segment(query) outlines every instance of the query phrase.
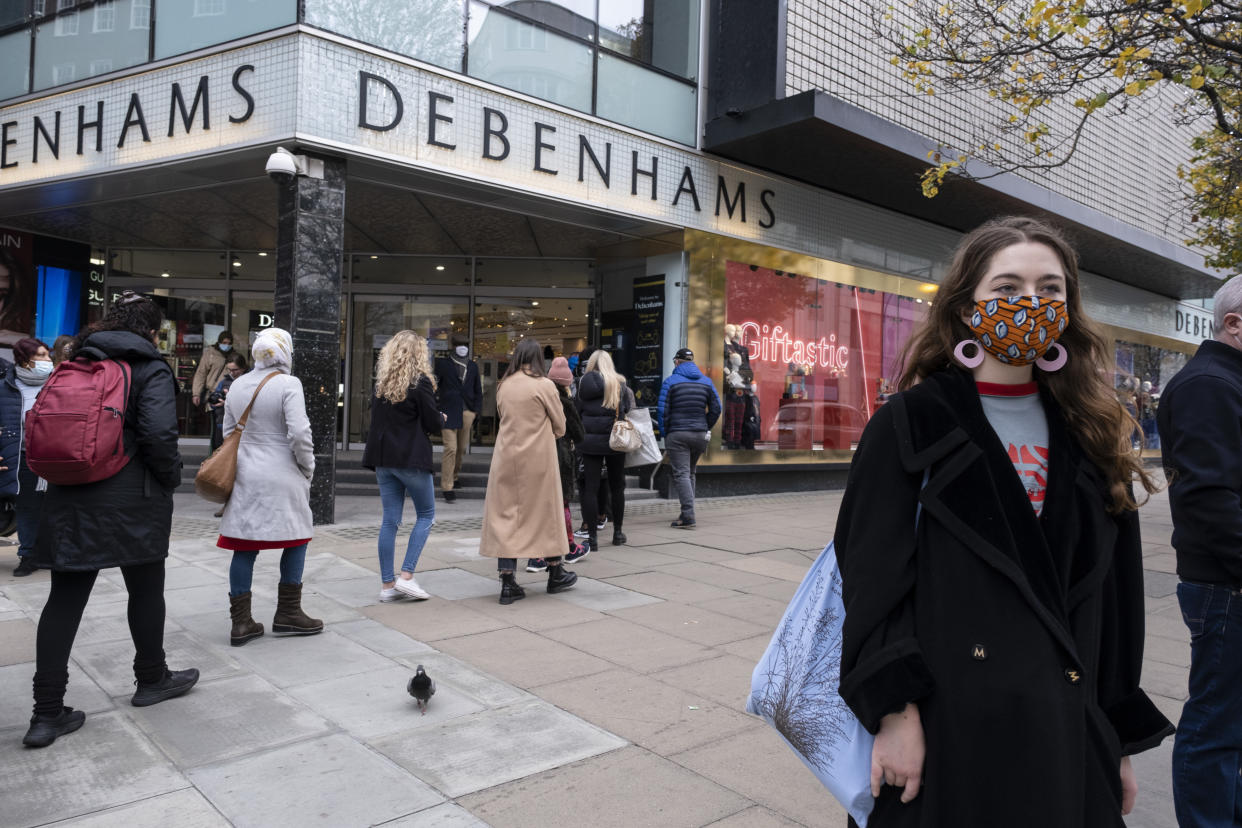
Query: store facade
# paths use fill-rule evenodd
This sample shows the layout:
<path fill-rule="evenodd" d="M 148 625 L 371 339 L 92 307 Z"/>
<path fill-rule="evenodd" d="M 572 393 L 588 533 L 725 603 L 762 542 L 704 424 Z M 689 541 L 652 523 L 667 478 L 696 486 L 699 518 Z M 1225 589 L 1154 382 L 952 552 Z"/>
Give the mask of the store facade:
<path fill-rule="evenodd" d="M 299 24 L 47 92 L 35 89 L 0 106 L 0 229 L 57 253 L 82 301 L 56 325 L 65 333 L 97 316 L 111 297 L 127 287 L 155 294 L 170 316 L 160 347 L 183 380 L 191 380 L 202 351 L 227 329 L 243 352 L 260 329 L 279 322 L 291 285 L 327 302 L 311 334 L 340 344 L 336 360 L 317 351 L 316 395 L 332 414 L 315 422 L 329 453 L 365 441 L 375 352 L 397 329 L 418 329 L 439 353 L 455 332 L 471 337 L 489 398 L 475 439 L 484 446 L 495 437 L 494 384 L 515 341 L 529 335 L 565 356 L 595 345 L 613 350 L 644 403 L 652 405 L 676 347 L 688 343 L 726 402 L 699 476 L 702 492 L 727 492 L 819 487 L 841 478 L 863 425 L 893 389 L 900 348 L 931 302 L 959 230 L 700 150 L 678 117 L 701 121 L 696 87 L 649 54 L 646 65 L 665 91 L 662 121 L 645 123 L 610 97 L 602 78 L 638 72 L 637 62 L 611 67 L 594 2 L 595 23 L 589 100 L 530 81 L 566 67 L 546 61 L 548 45 L 586 18 L 533 25 L 487 5 L 497 30 L 474 30 L 473 71 L 463 72 Z M 1174 295 L 1088 272 L 1083 297 L 1117 342 L 1117 384 L 1141 421 L 1153 410 L 1160 388 L 1204 336 L 1210 317 L 1200 304 L 1173 296 L 1210 295 L 1211 275 Z M 344 182 L 336 245 L 281 237 L 277 188 L 264 174 L 265 159 L 278 145 L 325 165 Z M 493 58 L 505 43 L 545 55 L 518 73 L 477 61 L 489 42 Z M 282 245 L 299 245 L 318 265 L 289 281 L 280 275 Z M 186 390 L 181 401 L 182 433 L 192 440 L 206 435 L 206 423 Z M 41 279 L 47 265 L 33 257 L 22 280 Z"/>

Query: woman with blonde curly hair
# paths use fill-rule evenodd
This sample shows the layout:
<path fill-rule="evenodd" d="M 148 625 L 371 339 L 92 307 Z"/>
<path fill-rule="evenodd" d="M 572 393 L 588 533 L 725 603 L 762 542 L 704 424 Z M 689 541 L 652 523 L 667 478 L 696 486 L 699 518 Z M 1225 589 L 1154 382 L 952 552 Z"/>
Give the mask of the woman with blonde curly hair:
<path fill-rule="evenodd" d="M 375 471 L 380 490 L 383 514 L 378 544 L 382 586 L 379 601 L 388 602 L 404 597 L 425 601 L 430 596 L 412 576 L 433 524 L 435 515 L 431 435 L 441 433 L 443 418 L 437 407 L 434 378 L 425 337 L 413 331 L 405 330 L 397 333 L 382 348 L 377 362 L 375 388 L 371 404 L 371 421 L 362 466 Z M 409 538 L 400 578 L 394 574 L 395 539 L 407 491 L 414 504 L 418 518 Z"/>

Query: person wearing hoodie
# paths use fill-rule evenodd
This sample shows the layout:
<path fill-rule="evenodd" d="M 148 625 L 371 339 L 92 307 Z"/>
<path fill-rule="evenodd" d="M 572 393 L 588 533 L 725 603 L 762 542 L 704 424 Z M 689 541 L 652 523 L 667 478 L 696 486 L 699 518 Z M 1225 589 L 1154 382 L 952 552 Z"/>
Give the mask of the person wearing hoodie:
<path fill-rule="evenodd" d="M 18 422 L 20 453 L 17 466 L 17 491 L 15 500 L 19 546 L 18 550 L 19 562 L 13 573 L 17 577 L 27 576 L 38 570 L 30 558 L 34 548 L 44 494 L 46 487 L 29 468 L 26 462 L 24 426 L 26 415 L 33 406 L 38 394 L 52 372 L 52 362 L 47 346 L 38 339 L 24 338 L 13 344 L 14 364 L 4 379 L 4 393 L 11 394 L 15 389 L 20 399 L 20 418 Z"/>
<path fill-rule="evenodd" d="M 177 380 L 154 344 L 164 314 L 148 297 L 125 290 L 104 317 L 75 339 L 74 356 L 94 360 L 113 359 L 128 364 L 131 381 L 124 417 L 124 446 L 130 461 L 111 477 L 80 485 L 48 484 L 32 562 L 51 571 L 51 586 L 37 629 L 33 717 L 22 742 L 29 747 L 44 747 L 83 726 L 85 713 L 64 706 L 69 656 L 86 605 L 100 569 L 119 567 L 128 593 L 128 623 L 136 651 L 133 666 L 137 686 L 130 703 L 141 708 L 187 693 L 199 679 L 198 669 L 169 671 L 163 647 L 165 613 L 164 580 L 173 508 L 173 490 L 180 484 L 182 471 L 176 411 Z"/>
<path fill-rule="evenodd" d="M 683 346 L 674 356 L 674 371 L 662 384 L 658 402 L 658 418 L 660 431 L 664 439 L 680 504 L 680 516 L 670 524 L 674 528 L 693 529 L 696 524 L 694 509 L 695 475 L 698 460 L 706 448 L 711 429 L 721 415 L 721 403 L 714 384 L 696 367 L 692 350 Z"/>

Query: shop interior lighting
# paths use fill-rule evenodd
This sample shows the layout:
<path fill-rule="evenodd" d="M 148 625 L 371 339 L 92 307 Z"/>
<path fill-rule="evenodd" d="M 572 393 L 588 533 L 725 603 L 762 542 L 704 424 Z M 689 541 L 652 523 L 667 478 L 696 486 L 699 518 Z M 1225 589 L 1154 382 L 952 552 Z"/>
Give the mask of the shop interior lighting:
<path fill-rule="evenodd" d="M 377 260 L 379 257 L 376 255 L 372 255 L 371 254 L 370 259 L 375 260 Z"/>
<path fill-rule="evenodd" d="M 168 278 L 170 277 L 170 273 L 166 272 L 162 272 L 161 274 L 161 278 Z"/>
<path fill-rule="evenodd" d="M 239 260 L 235 260 L 231 263 L 233 267 L 241 267 L 243 263 Z"/>
<path fill-rule="evenodd" d="M 268 255 L 267 252 L 261 251 L 256 254 L 260 257 L 265 257 Z"/>
<path fill-rule="evenodd" d="M 96 266 L 102 266 L 106 264 L 105 260 L 100 258 L 92 257 L 89 261 L 90 264 Z"/>
<path fill-rule="evenodd" d="M 531 305 L 534 307 L 538 307 L 540 303 L 539 302 L 538 300 L 532 300 Z"/>

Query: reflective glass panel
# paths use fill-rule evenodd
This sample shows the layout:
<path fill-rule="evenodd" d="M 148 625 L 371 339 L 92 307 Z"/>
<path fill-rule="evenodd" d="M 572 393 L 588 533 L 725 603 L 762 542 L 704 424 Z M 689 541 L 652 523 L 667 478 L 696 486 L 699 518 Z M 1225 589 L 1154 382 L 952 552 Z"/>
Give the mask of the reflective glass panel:
<path fill-rule="evenodd" d="M 929 307 L 923 300 L 832 282 L 809 276 L 729 261 L 726 267 L 726 324 L 721 343 L 724 369 L 722 446 L 729 449 L 846 450 L 854 448 L 868 419 L 894 390 L 900 352 L 915 326 L 925 318 Z"/>
<path fill-rule="evenodd" d="M 596 0 L 509 0 L 509 2 L 498 2 L 493 4 L 502 7 L 506 10 L 537 21 L 545 25 L 590 41 L 595 39 Z"/>
<path fill-rule="evenodd" d="M 470 259 L 457 256 L 401 256 L 354 254 L 350 256 L 351 278 L 354 282 L 381 283 L 454 285 L 468 286 L 470 281 Z"/>
<path fill-rule="evenodd" d="M 596 114 L 604 118 L 690 145 L 695 144 L 695 127 L 697 111 L 695 86 L 669 77 L 600 51 L 598 59 L 599 67 Z"/>
<path fill-rule="evenodd" d="M 590 47 L 492 9 L 478 2 L 471 2 L 467 65 L 468 75 L 588 113 L 591 109 L 592 51 Z"/>
<path fill-rule="evenodd" d="M 1156 415 L 1163 388 L 1173 376 L 1185 366 L 1195 346 L 1187 346 L 1189 352 L 1167 349 L 1125 341 L 1114 340 L 1115 363 L 1114 384 L 1117 397 L 1127 411 L 1138 421 L 1139 427 L 1132 439 L 1133 446 L 1157 456 L 1161 447 L 1160 439 L 1156 425 Z"/>
<path fill-rule="evenodd" d="M 118 277 L 130 276 L 151 279 L 150 284 L 155 288 L 160 287 L 160 280 L 171 278 L 199 278 L 222 279 L 226 276 L 227 254 L 223 252 L 207 251 L 141 250 L 123 249 L 112 251 L 112 275 Z"/>
<path fill-rule="evenodd" d="M 603 0 L 599 5 L 599 42 L 604 48 L 686 78 L 696 78 L 698 73 L 699 0 Z"/>
<path fill-rule="evenodd" d="M 459 72 L 462 59 L 463 4 L 458 0 L 306 0 L 305 22 L 389 50 Z"/>
<path fill-rule="evenodd" d="M 237 279 L 274 281 L 276 273 L 276 258 L 274 252 L 265 251 L 253 252 L 245 252 L 233 251 L 230 266 L 230 275 Z"/>
<path fill-rule="evenodd" d="M 61 14 L 37 25 L 34 76 L 34 89 L 45 89 L 147 62 L 149 49 L 148 28 L 131 26 L 133 0 L 109 0 L 84 9 Z"/>
<path fill-rule="evenodd" d="M 297 0 L 160 0 L 155 35 L 155 59 L 183 53 L 297 22 Z"/>
<path fill-rule="evenodd" d="M 0 99 L 25 94 L 29 88 L 30 30 L 20 30 L 0 37 Z"/>
<path fill-rule="evenodd" d="M 0 27 L 18 24 L 26 20 L 28 0 L 0 0 Z"/>
<path fill-rule="evenodd" d="M 225 303 L 223 295 L 207 295 L 181 290 L 157 289 L 150 294 L 155 302 L 164 311 L 165 320 L 157 336 L 157 346 L 172 367 L 180 388 L 176 404 L 179 429 L 182 436 L 208 437 L 213 424 L 203 394 L 197 407 L 193 403 L 194 380 L 205 347 L 210 347 L 215 343 L 220 332 L 226 329 Z M 200 375 L 200 382 L 205 387 L 205 377 Z"/>
<path fill-rule="evenodd" d="M 530 259 L 495 259 L 479 258 L 476 263 L 476 283 L 482 289 L 497 286 L 544 288 L 590 287 L 594 267 L 593 262 L 574 260 Z"/>

